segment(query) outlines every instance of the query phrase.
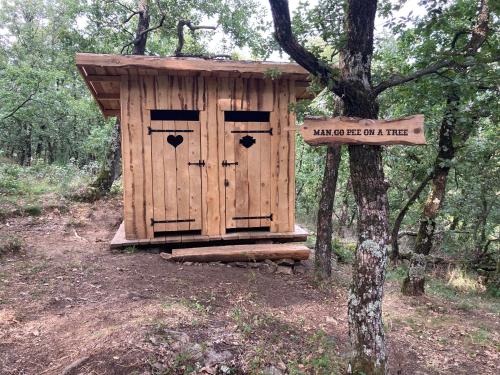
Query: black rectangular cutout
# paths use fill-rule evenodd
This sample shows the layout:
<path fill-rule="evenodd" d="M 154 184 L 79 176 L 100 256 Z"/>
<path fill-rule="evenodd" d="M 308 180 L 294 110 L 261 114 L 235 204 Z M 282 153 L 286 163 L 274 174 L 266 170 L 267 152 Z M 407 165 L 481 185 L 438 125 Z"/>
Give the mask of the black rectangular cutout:
<path fill-rule="evenodd" d="M 270 116 L 270 112 L 266 111 L 224 111 L 224 120 L 227 122 L 269 122 Z"/>
<path fill-rule="evenodd" d="M 153 121 L 199 121 L 199 111 L 195 110 L 150 110 L 150 119 Z"/>

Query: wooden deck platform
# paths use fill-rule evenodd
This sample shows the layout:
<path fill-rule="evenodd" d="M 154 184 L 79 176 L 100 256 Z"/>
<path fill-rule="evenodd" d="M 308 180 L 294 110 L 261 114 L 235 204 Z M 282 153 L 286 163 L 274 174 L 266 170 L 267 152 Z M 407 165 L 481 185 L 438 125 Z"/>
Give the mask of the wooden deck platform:
<path fill-rule="evenodd" d="M 110 248 L 120 248 L 128 246 L 148 246 L 171 244 L 191 244 L 221 241 L 253 241 L 266 240 L 280 242 L 299 242 L 306 241 L 308 232 L 296 224 L 294 232 L 274 233 L 264 231 L 246 231 L 210 236 L 198 234 L 185 234 L 157 237 L 153 239 L 143 239 L 127 240 L 125 237 L 124 224 L 122 223 L 116 233 L 110 244 Z"/>

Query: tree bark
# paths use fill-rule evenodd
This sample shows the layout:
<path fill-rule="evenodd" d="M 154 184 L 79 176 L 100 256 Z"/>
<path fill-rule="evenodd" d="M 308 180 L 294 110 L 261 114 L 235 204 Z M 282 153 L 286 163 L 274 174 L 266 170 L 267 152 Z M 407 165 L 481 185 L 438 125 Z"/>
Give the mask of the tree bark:
<path fill-rule="evenodd" d="M 441 124 L 439 138 L 439 148 L 437 157 L 434 164 L 431 188 L 423 209 L 416 240 L 414 255 L 411 260 L 407 276 L 403 282 L 402 290 L 403 294 L 416 296 L 424 294 L 425 290 L 425 258 L 418 255 L 428 255 L 431 251 L 436 223 L 435 220 L 443 203 L 445 197 L 447 178 L 450 168 L 451 162 L 455 154 L 455 150 L 453 142 L 453 137 L 457 121 L 459 98 L 455 90 L 453 88 L 447 95 L 446 111 Z"/>
<path fill-rule="evenodd" d="M 316 276 L 320 279 L 326 279 L 330 277 L 332 268 L 331 262 L 332 258 L 332 241 L 333 223 L 332 219 L 334 202 L 338 175 L 338 171 L 341 158 L 341 145 L 334 145 L 327 148 L 322 187 L 317 217 L 317 238 L 315 248 L 315 268 Z"/>
<path fill-rule="evenodd" d="M 342 206 L 340 212 L 340 216 L 338 222 L 337 235 L 340 237 L 345 237 L 345 230 L 349 225 L 349 218 L 350 214 L 349 205 L 349 196 L 352 190 L 351 178 L 349 176 L 346 184 L 342 202 Z"/>
<path fill-rule="evenodd" d="M 382 319 L 382 300 L 389 235 L 387 218 L 388 214 L 387 185 L 385 181 L 382 166 L 381 147 L 355 145 L 349 147 L 352 186 L 358 208 L 358 246 L 353 267 L 353 282 L 349 298 L 349 329 L 353 352 L 350 369 L 354 373 L 375 374 L 385 374 L 386 362 L 386 353 Z M 297 62 L 316 76 L 344 102 L 343 115 L 377 120 L 378 108 L 371 80 L 371 61 L 373 53 L 373 41 L 374 23 L 377 6 L 377 0 L 349 0 L 345 19 L 346 42 L 340 54 L 340 78 L 336 71 L 323 63 L 298 43 L 292 32 L 287 0 L 270 0 L 276 37 L 282 48 Z"/>

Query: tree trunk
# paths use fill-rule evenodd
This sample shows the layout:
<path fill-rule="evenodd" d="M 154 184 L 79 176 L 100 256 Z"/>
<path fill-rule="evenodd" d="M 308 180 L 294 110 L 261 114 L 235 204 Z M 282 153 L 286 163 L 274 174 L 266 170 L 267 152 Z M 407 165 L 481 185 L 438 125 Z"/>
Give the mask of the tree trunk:
<path fill-rule="evenodd" d="M 115 180 L 120 176 L 121 170 L 121 140 L 120 123 L 119 118 L 117 118 L 112 133 L 110 146 L 107 152 L 106 158 L 95 181 L 91 185 L 101 194 L 109 192 Z"/>
<path fill-rule="evenodd" d="M 358 245 L 353 266 L 353 280 L 348 302 L 349 332 L 354 351 L 351 366 L 352 374 L 385 374 L 386 352 L 382 316 L 382 307 L 383 291 L 389 239 L 388 230 L 388 210 L 387 185 L 384 180 L 382 161 L 381 148 L 377 146 L 349 146 L 350 162 L 353 189 L 358 208 Z"/>
<path fill-rule="evenodd" d="M 424 206 L 418 230 L 414 252 L 409 267 L 407 276 L 403 282 L 402 290 L 403 294 L 416 296 L 424 294 L 425 290 L 425 256 L 430 253 L 432 246 L 434 233 L 436 224 L 435 220 L 443 203 L 445 195 L 447 179 L 450 168 L 450 164 L 455 154 L 453 139 L 454 132 L 457 121 L 459 98 L 454 89 L 453 90 L 447 94 L 447 104 L 446 111 L 441 124 L 439 139 L 439 148 L 437 157 L 434 164 L 431 190 Z"/>
<path fill-rule="evenodd" d="M 106 157 L 106 159 L 95 181 L 93 182 L 92 186 L 98 190 L 99 195 L 105 194 L 109 192 L 114 182 L 121 174 L 121 129 L 119 120 L 118 118 L 113 129 L 111 142 Z M 146 31 L 149 27 L 150 21 L 149 7 L 148 0 L 138 0 L 138 14 L 139 18 L 136 33 L 136 38 L 133 47 L 132 54 L 137 55 L 144 55 L 145 52 L 148 34 Z"/>
<path fill-rule="evenodd" d="M 399 213 L 394 223 L 391 235 L 392 250 L 391 254 L 391 258 L 394 262 L 398 259 L 399 255 L 399 247 L 398 238 L 400 228 L 403 220 L 407 212 L 413 203 L 417 200 L 421 193 L 428 183 L 432 178 L 432 174 L 429 174 L 421 183 L 409 199 L 403 208 Z"/>
<path fill-rule="evenodd" d="M 345 230 L 349 223 L 350 210 L 349 209 L 349 196 L 352 190 L 351 178 L 349 177 L 346 184 L 343 196 L 342 205 L 340 212 L 340 215 L 338 221 L 337 235 L 340 237 L 345 237 Z"/>
<path fill-rule="evenodd" d="M 324 170 L 324 174 L 317 218 L 317 238 L 315 248 L 315 268 L 316 276 L 320 279 L 325 279 L 331 277 L 332 241 L 333 224 L 332 219 L 338 172 L 341 156 L 341 145 L 334 145 L 327 148 L 326 158 Z"/>

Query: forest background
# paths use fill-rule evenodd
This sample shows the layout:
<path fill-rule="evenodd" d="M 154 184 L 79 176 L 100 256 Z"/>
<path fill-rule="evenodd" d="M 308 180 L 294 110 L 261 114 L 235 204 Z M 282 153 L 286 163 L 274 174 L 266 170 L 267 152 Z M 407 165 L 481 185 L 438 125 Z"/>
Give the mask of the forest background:
<path fill-rule="evenodd" d="M 136 3 L 113 1 L 13 1 L 0 2 L 0 216 L 41 214 L 47 202 L 47 194 L 70 200 L 93 199 L 87 192 L 106 161 L 115 120 L 104 120 L 77 71 L 74 61 L 76 52 L 112 53 L 131 53 L 127 46 L 133 38 L 135 19 L 128 16 Z M 403 85 L 387 91 L 380 98 L 380 118 L 394 118 L 420 113 L 424 114 L 427 145 L 411 147 L 387 146 L 383 153 L 385 173 L 389 187 L 390 223 L 402 246 L 394 264 L 405 259 L 405 252 L 413 250 L 421 222 L 428 220 L 425 208 L 434 187 L 431 182 L 437 168 L 448 170 L 443 199 L 432 218 L 434 226 L 429 262 L 445 264 L 458 271 L 462 279 L 469 278 L 474 288 L 498 297 L 499 291 L 498 128 L 498 62 L 491 63 L 491 56 L 498 56 L 498 35 L 492 35 L 466 72 L 449 69 L 423 77 L 410 85 Z M 273 37 L 273 28 L 267 3 L 250 0 L 226 1 L 156 1 L 151 8 L 152 24 L 162 25 L 149 34 L 146 55 L 173 56 L 178 40 L 176 26 L 180 19 L 190 20 L 195 24 L 217 25 L 217 29 L 186 33 L 183 52 L 193 54 L 229 54 L 234 59 L 287 59 Z M 375 57 L 376 79 L 398 72 L 404 73 L 432 62 L 436 57 L 465 45 L 467 33 L 476 21 L 477 1 L 421 1 L 415 9 L 404 2 L 381 1 L 379 5 Z M 334 47 L 342 43 L 341 29 L 324 29 L 321 19 L 329 19 L 333 25 L 342 25 L 342 1 L 335 5 L 320 1 L 292 3 L 294 31 L 300 41 L 323 60 L 335 63 L 339 52 Z M 298 220 L 313 232 L 310 241 L 314 243 L 314 233 L 326 157 L 326 148 L 310 148 L 297 135 L 296 179 Z M 355 247 L 356 205 L 352 196 L 347 149 L 342 148 L 333 212 L 334 234 L 332 240 L 335 261 L 352 262 Z M 461 95 L 454 102 L 455 129 L 453 135 L 454 154 L 446 161 L 438 155 L 443 119 L 450 115 L 450 92 L 457 92 Z M 295 108 L 300 122 L 305 115 L 333 114 L 332 95 L 313 86 L 320 94 L 311 102 L 303 103 Z M 498 9 L 492 6 L 492 30 L 498 26 Z M 111 189 L 111 194 L 121 192 L 121 182 L 118 178 Z M 407 273 L 403 261 L 401 274 Z"/>

